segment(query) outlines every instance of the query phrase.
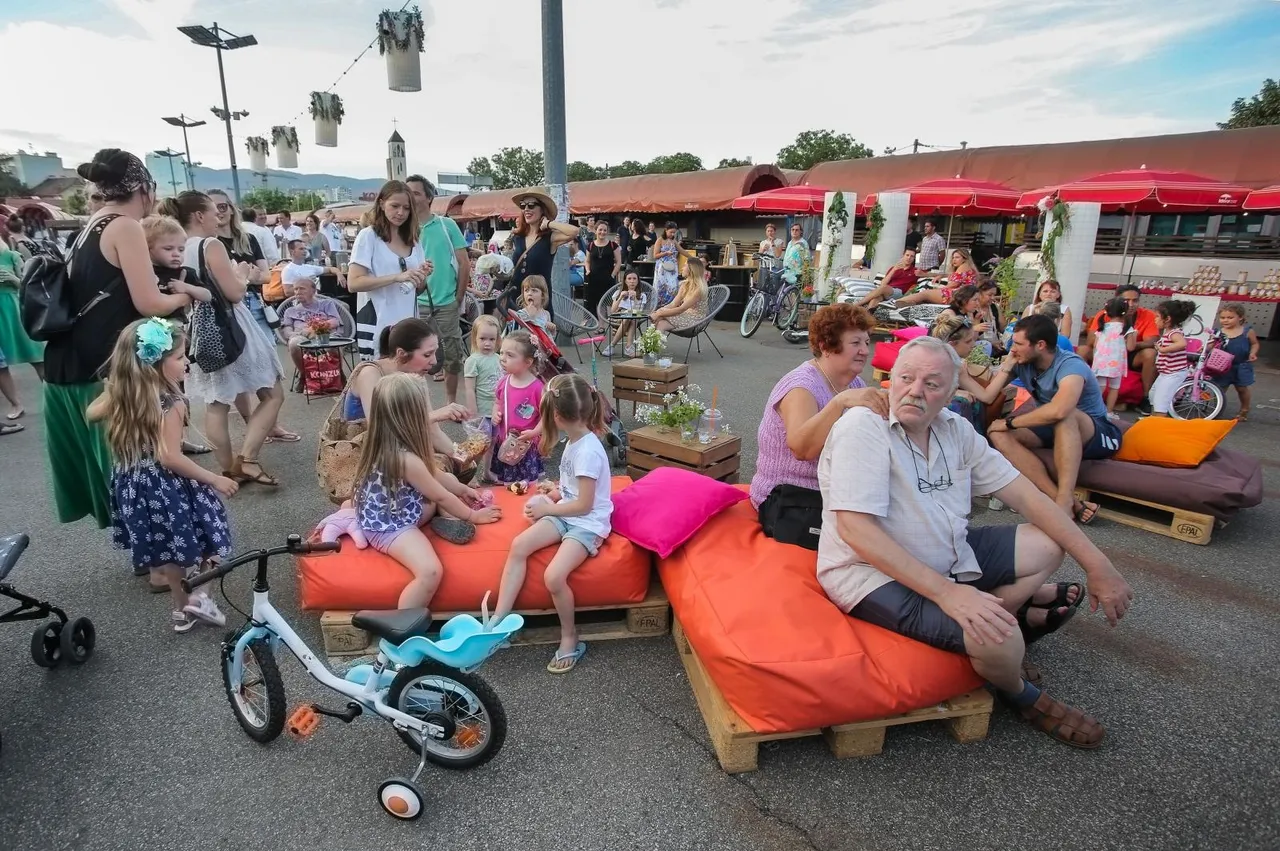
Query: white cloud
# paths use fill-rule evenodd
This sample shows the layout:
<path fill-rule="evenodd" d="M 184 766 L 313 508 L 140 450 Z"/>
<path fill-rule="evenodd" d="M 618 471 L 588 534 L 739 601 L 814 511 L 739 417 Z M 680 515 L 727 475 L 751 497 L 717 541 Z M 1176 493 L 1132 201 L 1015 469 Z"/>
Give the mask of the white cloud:
<path fill-rule="evenodd" d="M 1144 61 L 1162 47 L 1239 12 L 1233 5 L 1169 0 L 1155 18 L 1148 3 L 1101 0 L 866 0 L 780 0 L 727 3 L 698 0 L 568 0 L 565 10 L 566 96 L 569 158 L 603 164 L 688 149 L 710 165 L 728 155 L 768 161 L 800 131 L 822 126 L 851 133 L 877 151 L 918 139 L 935 144 L 1010 144 L 1170 132 L 1209 126 L 1187 119 L 1175 100 L 1107 106 L 1076 91 L 1073 77 L 1088 69 L 1113 68 L 1118 86 L 1142 75 Z M 231 109 L 250 111 L 250 119 L 235 124 L 237 160 L 245 164 L 243 139 L 305 112 L 310 90 L 327 88 L 373 34 L 373 21 L 386 0 L 312 0 L 300 9 L 244 0 L 102 0 L 121 17 L 109 33 L 42 22 L 36 16 L 0 27 L 0 53 L 11 68 L 41 68 L 40 86 L 21 86 L 14 119 L 0 119 L 0 148 L 54 146 L 70 165 L 107 143 L 140 152 L 181 144 L 180 134 L 159 117 L 184 112 L 212 122 L 190 134 L 194 159 L 225 168 L 227 140 L 208 108 L 221 103 L 213 51 L 188 44 L 175 26 L 214 20 L 238 33 L 253 32 L 261 45 L 225 55 Z M 308 115 L 297 118 L 304 169 L 373 177 L 381 173 L 393 116 L 407 141 L 411 171 L 453 170 L 506 144 L 542 148 L 540 5 L 529 0 L 494 0 L 484 5 L 433 0 L 423 65 L 424 91 L 413 95 L 388 92 L 383 60 L 374 47 L 338 87 L 347 112 L 336 150 L 315 147 Z"/>

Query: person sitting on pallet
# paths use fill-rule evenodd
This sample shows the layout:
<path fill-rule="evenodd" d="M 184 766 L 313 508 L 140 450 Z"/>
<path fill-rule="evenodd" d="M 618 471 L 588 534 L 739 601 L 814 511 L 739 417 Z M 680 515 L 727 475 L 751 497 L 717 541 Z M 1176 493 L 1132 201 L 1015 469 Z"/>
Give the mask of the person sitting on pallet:
<path fill-rule="evenodd" d="M 1020 319 L 1014 326 L 1010 354 L 991 382 L 1001 388 L 1012 376 L 1029 390 L 1038 407 L 1027 413 L 1017 413 L 991 423 L 986 433 L 993 446 L 1025 476 L 1084 526 L 1091 522 L 1099 506 L 1074 497 L 1081 461 L 1111 458 L 1120 448 L 1122 435 L 1117 425 L 1108 419 L 1105 401 L 1091 367 L 1079 355 L 1058 348 L 1058 330 L 1053 320 L 1038 314 Z M 1043 447 L 1053 448 L 1057 479 L 1056 484 L 1045 464 L 1032 450 Z"/>
<path fill-rule="evenodd" d="M 818 479 L 824 503 L 816 575 L 830 600 L 851 616 L 944 650 L 967 655 L 975 669 L 1020 716 L 1059 741 L 1081 748 L 1098 748 L 1105 732 L 1095 719 L 1052 698 L 1038 687 L 1039 672 L 1024 662 L 1025 644 L 1062 627 L 1085 598 L 1083 582 L 1046 584 L 1069 552 L 1085 571 L 1094 611 L 1101 607 L 1112 626 L 1126 613 L 1134 594 L 1108 559 L 1058 507 L 981 438 L 967 421 L 946 408 L 958 384 L 961 363 L 953 349 L 937 338 L 919 337 L 904 345 L 891 372 L 888 421 L 867 408 L 850 408 L 834 425 L 819 460 Z M 1030 523 L 973 528 L 967 522 L 974 493 L 993 494 L 1022 514 Z M 888 482 L 887 487 L 867 487 L 867 482 Z"/>

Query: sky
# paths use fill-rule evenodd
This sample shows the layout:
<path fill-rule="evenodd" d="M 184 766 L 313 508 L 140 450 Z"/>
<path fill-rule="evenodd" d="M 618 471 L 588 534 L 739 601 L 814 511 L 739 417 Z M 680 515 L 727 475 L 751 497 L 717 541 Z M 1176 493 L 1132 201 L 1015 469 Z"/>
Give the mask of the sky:
<path fill-rule="evenodd" d="M 567 157 L 599 165 L 689 150 L 711 168 L 724 156 L 768 162 L 802 130 L 823 128 L 849 133 L 879 154 L 888 147 L 1017 144 L 1212 130 L 1235 98 L 1256 93 L 1280 52 L 1280 3 L 1275 0 L 594 0 L 564 0 Z M 294 123 L 301 141 L 300 170 L 373 178 L 385 173 L 386 141 L 394 126 L 406 138 L 409 172 L 463 171 L 472 158 L 509 146 L 543 147 L 540 7 L 538 0 L 419 0 L 427 24 L 421 93 L 388 91 L 385 64 L 375 45 L 335 86 L 347 110 L 337 148 L 317 148 L 307 107 L 311 90 L 328 90 L 373 36 L 376 15 L 388 0 L 0 0 L 0 60 L 9 67 L 8 108 L 0 112 L 0 149 L 56 150 L 70 167 L 106 146 L 138 152 L 182 145 L 181 131 L 159 120 L 181 112 L 211 121 L 189 134 L 193 160 L 220 169 L 229 161 L 225 131 L 209 110 L 221 103 L 214 51 L 190 44 L 176 26 L 215 22 L 235 33 L 256 35 L 258 46 L 224 54 L 230 106 L 251 116 L 233 124 L 237 163 L 247 169 L 246 135 L 269 135 L 271 125 Z"/>

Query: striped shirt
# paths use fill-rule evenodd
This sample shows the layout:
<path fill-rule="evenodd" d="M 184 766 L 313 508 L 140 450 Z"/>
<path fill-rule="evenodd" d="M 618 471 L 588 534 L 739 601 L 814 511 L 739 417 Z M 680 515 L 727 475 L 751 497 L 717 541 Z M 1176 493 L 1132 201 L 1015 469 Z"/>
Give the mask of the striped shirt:
<path fill-rule="evenodd" d="M 1174 352 L 1162 352 L 1160 348 L 1173 343 L 1173 334 L 1181 332 L 1167 331 L 1160 336 L 1157 346 L 1156 364 L 1158 373 L 1165 374 L 1175 374 L 1189 369 L 1189 362 L 1186 349 Z"/>

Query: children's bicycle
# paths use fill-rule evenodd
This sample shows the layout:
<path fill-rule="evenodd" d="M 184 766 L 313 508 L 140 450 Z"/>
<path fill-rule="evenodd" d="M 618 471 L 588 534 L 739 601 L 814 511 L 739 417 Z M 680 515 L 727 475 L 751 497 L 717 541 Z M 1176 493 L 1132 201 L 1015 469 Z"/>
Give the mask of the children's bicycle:
<path fill-rule="evenodd" d="M 1186 420 L 1197 419 L 1214 419 L 1222 412 L 1225 402 L 1224 393 L 1210 378 L 1226 373 L 1231 367 L 1233 359 L 1230 354 L 1216 347 L 1216 336 L 1211 334 L 1203 345 L 1196 337 L 1205 331 L 1205 326 L 1198 316 L 1192 316 L 1183 326 L 1182 330 L 1187 339 L 1187 351 L 1189 356 L 1195 355 L 1189 377 L 1175 390 L 1169 413 L 1174 418 Z"/>
<path fill-rule="evenodd" d="M 420 758 L 413 776 L 387 779 L 378 786 L 379 803 L 387 813 L 401 820 L 416 820 L 425 810 L 425 797 L 417 782 L 428 761 L 446 769 L 468 769 L 487 762 L 500 751 L 507 733 L 506 713 L 495 692 L 473 672 L 523 626 L 523 618 L 513 613 L 489 628 L 470 615 L 458 615 L 446 622 L 435 641 L 427 637 L 433 619 L 427 609 L 356 612 L 351 623 L 381 639 L 375 662 L 356 666 L 340 678 L 321 662 L 269 601 L 268 562 L 273 556 L 338 551 L 341 543 L 306 542 L 292 534 L 281 547 L 251 551 L 181 583 L 188 592 L 256 560 L 252 612 L 243 626 L 227 635 L 221 649 L 223 682 L 233 713 L 247 736 L 260 743 L 272 742 L 286 727 L 284 686 L 274 655 L 282 642 L 316 681 L 349 699 L 345 709 L 337 710 L 311 704 L 301 706 L 287 719 L 287 729 L 296 738 L 308 738 L 326 716 L 349 723 L 367 711 L 389 722 L 407 746 Z"/>

